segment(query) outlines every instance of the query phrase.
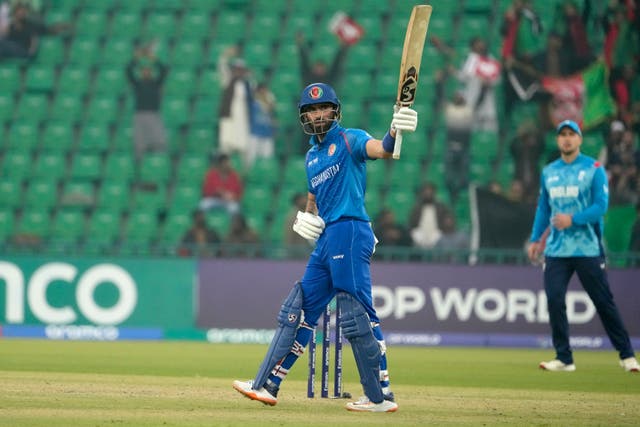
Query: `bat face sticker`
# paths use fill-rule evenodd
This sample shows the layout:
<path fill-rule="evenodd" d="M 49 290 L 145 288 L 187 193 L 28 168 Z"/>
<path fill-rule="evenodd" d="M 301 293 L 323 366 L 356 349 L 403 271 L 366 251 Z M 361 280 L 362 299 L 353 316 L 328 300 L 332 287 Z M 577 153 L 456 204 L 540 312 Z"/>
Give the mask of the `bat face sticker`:
<path fill-rule="evenodd" d="M 410 67 L 407 71 L 403 79 L 402 87 L 400 91 L 399 102 L 402 105 L 410 106 L 414 102 L 417 85 L 417 71 L 415 67 Z"/>

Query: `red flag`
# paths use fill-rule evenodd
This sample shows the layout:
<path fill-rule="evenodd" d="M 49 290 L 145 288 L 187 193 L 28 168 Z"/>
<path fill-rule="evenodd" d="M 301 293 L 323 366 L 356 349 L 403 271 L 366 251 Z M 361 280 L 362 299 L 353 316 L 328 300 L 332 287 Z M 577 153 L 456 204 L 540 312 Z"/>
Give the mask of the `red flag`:
<path fill-rule="evenodd" d="M 330 31 L 338 36 L 343 43 L 350 45 L 357 43 L 364 34 L 364 29 L 344 12 L 336 12 L 330 20 L 329 23 L 329 27 Z"/>

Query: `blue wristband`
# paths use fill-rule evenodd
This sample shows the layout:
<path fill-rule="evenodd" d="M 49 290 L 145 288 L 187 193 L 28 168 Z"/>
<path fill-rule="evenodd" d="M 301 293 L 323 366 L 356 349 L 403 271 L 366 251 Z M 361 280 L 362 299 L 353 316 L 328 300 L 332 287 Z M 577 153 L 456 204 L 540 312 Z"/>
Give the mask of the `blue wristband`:
<path fill-rule="evenodd" d="M 382 140 L 382 145 L 384 150 L 388 153 L 393 153 L 395 145 L 395 138 L 390 135 L 390 131 L 388 131 L 385 135 Z"/>

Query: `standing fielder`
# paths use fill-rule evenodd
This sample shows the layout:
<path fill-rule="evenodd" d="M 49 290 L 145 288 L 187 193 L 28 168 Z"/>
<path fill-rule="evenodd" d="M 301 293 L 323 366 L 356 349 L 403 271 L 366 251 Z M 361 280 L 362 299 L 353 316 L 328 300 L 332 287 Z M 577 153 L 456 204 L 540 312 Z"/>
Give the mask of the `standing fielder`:
<path fill-rule="evenodd" d="M 382 140 L 375 139 L 364 130 L 343 128 L 339 123 L 341 118 L 341 104 L 332 87 L 323 83 L 312 83 L 303 90 L 299 104 L 300 122 L 305 133 L 309 134 L 311 147 L 306 156 L 308 194 L 305 212 L 299 212 L 292 229 L 317 246 L 311 255 L 301 281 L 296 283 L 284 302 L 278 315 L 278 328 L 255 379 L 251 381 L 234 381 L 233 387 L 246 397 L 270 405 L 275 405 L 280 384 L 311 339 L 312 331 L 328 303 L 335 297 L 341 308 L 343 333 L 351 345 L 365 395 L 357 401 L 346 404 L 346 410 L 365 412 L 394 412 L 398 407 L 390 390 L 386 367 L 385 346 L 377 315 L 373 305 L 370 271 L 370 260 L 374 250 L 375 239 L 364 204 L 366 181 L 366 160 L 392 157 L 396 130 L 415 131 L 417 124 L 417 111 L 405 107 L 394 111 L 391 127 Z"/>
<path fill-rule="evenodd" d="M 544 283 L 547 300 L 553 343 L 556 353 L 555 360 L 540 363 L 540 368 L 551 371 L 576 371 L 569 340 L 569 328 L 566 311 L 565 297 L 571 276 L 576 272 L 585 290 L 594 304 L 607 334 L 620 357 L 620 364 L 626 372 L 638 372 L 640 368 L 634 354 L 629 337 L 611 293 L 605 268 L 604 250 L 602 245 L 603 217 L 608 207 L 608 184 L 604 168 L 592 158 L 580 153 L 582 135 L 579 126 L 571 120 L 565 120 L 557 126 L 557 142 L 561 157 L 544 168 L 541 177 L 539 197 L 528 254 L 529 258 L 535 262 L 544 248 Z M 545 245 L 543 235 L 550 225 L 550 233 Z"/>

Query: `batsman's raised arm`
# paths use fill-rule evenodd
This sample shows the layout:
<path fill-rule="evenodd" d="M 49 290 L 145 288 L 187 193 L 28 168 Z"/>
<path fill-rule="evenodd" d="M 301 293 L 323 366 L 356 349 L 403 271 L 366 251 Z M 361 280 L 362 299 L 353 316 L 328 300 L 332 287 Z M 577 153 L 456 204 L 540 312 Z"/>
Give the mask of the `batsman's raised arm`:
<path fill-rule="evenodd" d="M 375 159 L 384 158 L 391 158 L 394 150 L 395 145 L 396 131 L 399 130 L 407 132 L 412 132 L 416 130 L 418 121 L 418 112 L 408 107 L 403 107 L 399 108 L 394 106 L 394 112 L 392 118 L 390 129 L 385 135 L 382 140 L 373 139 L 368 141 L 366 145 L 366 151 L 368 156 Z"/>

